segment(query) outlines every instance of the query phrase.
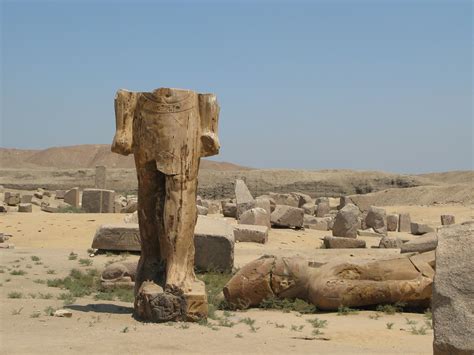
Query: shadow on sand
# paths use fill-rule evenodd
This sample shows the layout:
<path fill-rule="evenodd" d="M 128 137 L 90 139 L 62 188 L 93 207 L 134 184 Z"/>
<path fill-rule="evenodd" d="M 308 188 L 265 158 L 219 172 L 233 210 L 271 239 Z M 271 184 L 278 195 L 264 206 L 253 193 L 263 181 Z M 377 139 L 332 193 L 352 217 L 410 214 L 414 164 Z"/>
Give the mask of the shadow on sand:
<path fill-rule="evenodd" d="M 127 307 L 111 304 L 89 304 L 87 305 L 71 305 L 64 307 L 73 310 L 83 312 L 105 313 L 122 314 L 133 314 L 133 307 Z"/>

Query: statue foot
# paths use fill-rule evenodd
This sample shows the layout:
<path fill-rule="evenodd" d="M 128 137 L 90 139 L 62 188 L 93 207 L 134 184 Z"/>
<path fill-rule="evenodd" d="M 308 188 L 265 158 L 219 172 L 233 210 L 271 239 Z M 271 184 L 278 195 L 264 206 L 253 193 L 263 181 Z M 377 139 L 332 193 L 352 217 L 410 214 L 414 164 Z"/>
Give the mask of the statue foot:
<path fill-rule="evenodd" d="M 165 289 L 152 282 L 146 281 L 141 286 L 135 298 L 135 310 L 137 318 L 148 321 L 155 322 L 182 321 L 197 321 L 207 317 L 208 305 L 204 285 L 200 289 L 198 283 L 191 292 L 184 292 L 179 288 L 168 285 Z"/>

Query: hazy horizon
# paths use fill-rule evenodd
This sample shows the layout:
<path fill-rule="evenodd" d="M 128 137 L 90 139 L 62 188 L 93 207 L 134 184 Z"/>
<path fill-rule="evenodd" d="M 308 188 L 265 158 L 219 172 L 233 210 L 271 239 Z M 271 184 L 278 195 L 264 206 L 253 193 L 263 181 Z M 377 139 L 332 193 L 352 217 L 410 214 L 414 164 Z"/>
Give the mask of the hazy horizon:
<path fill-rule="evenodd" d="M 199 2 L 112 2 L 104 0 L 79 2 L 5 1 L 1 2 L 1 99 L 0 146 L 6 148 L 33 149 L 84 144 L 110 144 L 115 131 L 113 98 L 119 87 L 137 91 L 148 91 L 158 87 L 178 87 L 216 93 L 221 106 L 219 129 L 222 152 L 212 160 L 259 168 L 321 170 L 326 169 L 375 170 L 404 173 L 418 173 L 473 169 L 472 87 L 472 3 L 468 1 L 323 1 Z"/>

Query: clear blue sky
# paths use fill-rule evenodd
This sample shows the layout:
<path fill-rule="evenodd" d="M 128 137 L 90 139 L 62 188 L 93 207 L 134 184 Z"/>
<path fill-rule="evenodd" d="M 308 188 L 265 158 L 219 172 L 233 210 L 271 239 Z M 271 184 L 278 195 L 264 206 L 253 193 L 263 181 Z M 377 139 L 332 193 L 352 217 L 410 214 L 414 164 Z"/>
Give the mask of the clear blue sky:
<path fill-rule="evenodd" d="M 216 93 L 221 105 L 220 130 L 221 154 L 214 158 L 254 167 L 319 169 L 334 168 L 368 169 L 401 172 L 420 172 L 471 169 L 473 154 L 472 98 L 472 1 L 318 1 L 164 2 L 105 1 L 2 1 L 1 147 L 40 148 L 65 145 L 111 143 L 115 128 L 113 98 L 117 88 L 146 91 L 159 87 L 176 87 Z"/>

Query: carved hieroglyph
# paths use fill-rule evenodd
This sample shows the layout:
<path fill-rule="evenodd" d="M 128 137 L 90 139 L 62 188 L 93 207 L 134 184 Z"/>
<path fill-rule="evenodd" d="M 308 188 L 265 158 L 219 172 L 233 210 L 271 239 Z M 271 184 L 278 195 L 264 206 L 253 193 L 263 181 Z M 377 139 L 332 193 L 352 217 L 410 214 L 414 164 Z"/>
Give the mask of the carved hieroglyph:
<path fill-rule="evenodd" d="M 188 90 L 161 88 L 150 92 L 131 92 L 123 90 L 118 91 L 115 98 L 116 132 L 112 146 L 112 151 L 123 155 L 134 154 L 138 180 L 138 213 L 141 241 L 141 255 L 138 267 L 135 286 L 135 313 L 137 317 L 145 320 L 162 322 L 172 320 L 196 320 L 207 316 L 207 302 L 204 284 L 196 279 L 194 272 L 194 253 L 193 234 L 197 216 L 196 201 L 198 169 L 201 157 L 216 155 L 220 149 L 217 134 L 219 107 L 214 94 L 201 94 Z"/>
<path fill-rule="evenodd" d="M 284 298 L 300 298 L 313 304 L 320 310 L 337 310 L 339 306 L 355 307 L 402 302 L 412 305 L 426 305 L 431 297 L 434 272 L 434 251 L 409 257 L 403 256 L 392 259 L 361 263 L 347 262 L 331 262 L 316 268 L 311 267 L 308 262 L 299 257 L 285 258 L 270 256 L 265 256 L 249 263 L 239 270 L 226 285 L 223 291 L 227 302 L 241 308 L 259 305 L 262 301 L 273 297 Z"/>

